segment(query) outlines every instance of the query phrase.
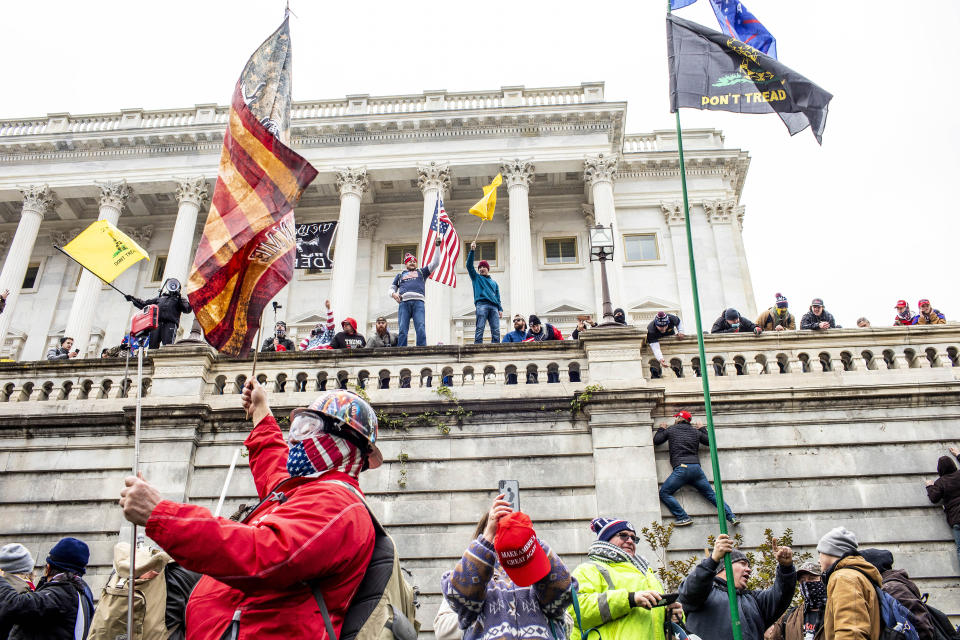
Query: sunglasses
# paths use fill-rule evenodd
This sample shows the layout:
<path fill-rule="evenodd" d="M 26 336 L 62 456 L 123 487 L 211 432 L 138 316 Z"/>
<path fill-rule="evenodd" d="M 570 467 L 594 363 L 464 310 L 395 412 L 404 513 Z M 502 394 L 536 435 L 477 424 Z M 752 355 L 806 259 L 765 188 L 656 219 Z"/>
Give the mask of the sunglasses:
<path fill-rule="evenodd" d="M 640 539 L 637 535 L 632 535 L 626 532 L 621 532 L 617 534 L 617 537 L 624 541 L 628 540 L 632 540 L 636 544 Z"/>

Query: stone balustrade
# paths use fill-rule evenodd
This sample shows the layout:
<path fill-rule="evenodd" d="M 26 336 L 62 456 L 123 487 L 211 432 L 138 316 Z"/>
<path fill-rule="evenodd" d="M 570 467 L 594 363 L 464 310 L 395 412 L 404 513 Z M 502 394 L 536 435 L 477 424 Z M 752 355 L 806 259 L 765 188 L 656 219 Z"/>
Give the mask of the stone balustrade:
<path fill-rule="evenodd" d="M 624 388 L 649 386 L 688 391 L 698 389 L 701 366 L 695 338 L 666 339 L 660 343 L 668 366 L 662 367 L 642 344 L 642 334 L 635 329 L 590 331 L 587 340 L 521 344 L 445 346 L 258 354 L 257 380 L 292 406 L 301 402 L 304 395 L 337 388 L 361 388 L 378 401 L 397 402 L 427 398 L 443 385 L 467 399 L 504 395 L 523 395 L 530 385 L 540 385 L 535 394 L 566 395 L 591 383 Z M 719 390 L 746 386 L 775 388 L 857 382 L 885 374 L 911 375 L 913 379 L 960 378 L 960 325 L 925 327 L 778 333 L 706 336 L 706 352 L 714 387 Z M 133 358 L 125 377 L 123 359 L 0 363 L 0 404 L 118 400 L 123 403 L 135 378 L 136 362 Z M 251 371 L 252 361 L 220 357 L 207 345 L 185 344 L 154 351 L 145 359 L 143 397 L 197 396 L 218 406 L 233 401 L 214 398 L 238 394 Z"/>
<path fill-rule="evenodd" d="M 923 369 L 951 369 L 959 366 L 960 326 L 955 325 L 865 329 L 838 329 L 825 332 L 803 331 L 767 332 L 759 336 L 748 334 L 707 335 L 705 343 L 706 358 L 711 366 L 710 374 L 727 386 L 735 385 L 737 376 L 764 377 L 764 384 L 780 386 L 807 379 L 823 381 L 823 375 L 844 378 L 895 371 L 917 375 Z M 663 368 L 648 351 L 643 363 L 644 376 L 657 384 L 670 385 L 680 380 L 696 379 L 700 374 L 701 364 L 696 340 L 689 336 L 681 341 L 670 337 L 660 343 L 667 365 Z"/>
<path fill-rule="evenodd" d="M 358 115 L 398 114 L 431 111 L 450 111 L 512 107 L 530 107 L 556 105 L 574 105 L 603 101 L 603 83 L 584 83 L 578 87 L 566 87 L 527 89 L 523 87 L 506 87 L 498 91 L 478 92 L 429 92 L 418 95 L 376 97 L 354 96 L 332 100 L 295 102 L 291 108 L 291 122 Z M 132 129 L 156 129 L 189 127 L 200 124 L 226 124 L 229 110 L 228 106 L 198 105 L 193 109 L 147 110 L 134 109 L 118 113 L 84 115 L 52 114 L 45 118 L 0 120 L 0 138 L 68 133 L 108 132 Z"/>

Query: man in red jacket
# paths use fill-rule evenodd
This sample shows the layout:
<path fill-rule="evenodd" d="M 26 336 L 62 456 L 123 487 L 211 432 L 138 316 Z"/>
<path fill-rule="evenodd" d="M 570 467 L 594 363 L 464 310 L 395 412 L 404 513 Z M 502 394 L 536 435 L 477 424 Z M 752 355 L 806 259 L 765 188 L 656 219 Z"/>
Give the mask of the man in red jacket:
<path fill-rule="evenodd" d="M 316 581 L 328 606 L 335 632 L 339 635 L 343 619 L 371 558 L 375 536 L 371 520 L 359 493 L 358 476 L 363 469 L 379 467 L 383 458 L 376 446 L 377 421 L 372 407 L 358 396 L 343 389 L 324 393 L 307 407 L 293 410 L 287 442 L 271 412 L 264 389 L 254 381 L 246 382 L 241 403 L 256 425 L 245 441 L 258 495 L 263 501 L 242 523 L 215 517 L 203 507 L 163 500 L 158 491 L 142 478 L 127 477 L 120 502 L 127 520 L 146 527 L 146 534 L 184 567 L 204 574 L 189 598 L 186 614 L 187 637 L 191 640 L 298 638 L 325 640 L 328 636 L 315 598 L 306 581 Z"/>

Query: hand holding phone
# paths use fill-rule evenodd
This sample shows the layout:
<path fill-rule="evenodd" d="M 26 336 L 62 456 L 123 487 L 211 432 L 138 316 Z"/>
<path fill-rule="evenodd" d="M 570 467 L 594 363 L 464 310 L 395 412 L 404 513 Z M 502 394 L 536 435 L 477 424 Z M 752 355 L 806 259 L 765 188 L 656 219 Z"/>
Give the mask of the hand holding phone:
<path fill-rule="evenodd" d="M 519 482 L 516 480 L 500 480 L 498 483 L 498 489 L 500 494 L 504 495 L 504 499 L 510 503 L 511 508 L 515 511 L 519 511 Z"/>
<path fill-rule="evenodd" d="M 667 606 L 676 602 L 680 594 L 676 592 L 672 593 L 662 594 L 661 599 L 653 606 L 658 607 L 663 606 Z"/>

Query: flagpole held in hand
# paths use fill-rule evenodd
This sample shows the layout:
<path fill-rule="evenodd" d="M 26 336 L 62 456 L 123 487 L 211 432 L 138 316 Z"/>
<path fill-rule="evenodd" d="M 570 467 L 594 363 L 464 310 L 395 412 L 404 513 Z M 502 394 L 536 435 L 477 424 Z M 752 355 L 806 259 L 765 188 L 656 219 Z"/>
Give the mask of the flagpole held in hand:
<path fill-rule="evenodd" d="M 478 230 L 474 240 L 473 243 L 477 243 L 476 242 L 478 238 L 484 222 L 485 222 L 485 220 L 481 220 L 481 222 L 478 228 Z"/>
<path fill-rule="evenodd" d="M 254 345 L 254 354 L 250 380 L 256 380 L 255 375 L 258 355 L 260 348 L 259 346 L 260 342 L 259 338 L 262 330 L 264 308 L 261 312 L 260 323 L 257 332 Z M 249 419 L 251 414 L 247 411 L 246 417 Z"/>
<path fill-rule="evenodd" d="M 713 419 L 708 370 L 709 368 L 705 353 L 698 287 L 690 218 L 681 125 L 678 107 L 675 112 L 679 162 L 685 226 L 696 330 L 700 362 L 700 374 L 703 392 L 711 462 L 712 466 L 720 533 L 727 534 L 722 482 L 721 478 Z M 742 640 L 742 631 L 730 553 L 724 555 L 724 564 L 733 640 Z M 667 0 L 667 15 L 671 13 L 671 0 Z"/>

